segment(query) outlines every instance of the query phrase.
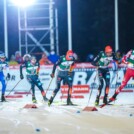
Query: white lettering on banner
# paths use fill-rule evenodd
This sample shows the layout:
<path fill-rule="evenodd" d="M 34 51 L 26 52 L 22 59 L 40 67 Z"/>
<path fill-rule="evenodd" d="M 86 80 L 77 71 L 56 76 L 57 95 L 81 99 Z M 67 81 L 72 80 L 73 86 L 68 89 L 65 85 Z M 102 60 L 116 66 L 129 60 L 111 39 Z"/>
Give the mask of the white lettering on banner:
<path fill-rule="evenodd" d="M 86 83 L 87 73 L 85 72 L 75 72 L 74 74 L 73 85 L 79 85 L 77 84 L 85 85 Z"/>
<path fill-rule="evenodd" d="M 120 83 L 122 82 L 124 75 L 124 71 L 118 71 L 118 77 L 117 82 Z"/>
<path fill-rule="evenodd" d="M 74 85 L 72 88 L 72 93 L 78 93 L 76 94 L 83 93 L 89 93 L 89 85 Z M 69 89 L 68 85 L 62 85 L 61 88 L 61 93 L 63 94 L 67 94 L 68 93 L 68 89 Z"/>
<path fill-rule="evenodd" d="M 110 72 L 110 82 L 111 84 L 115 84 L 117 81 L 117 83 L 121 83 L 123 79 L 124 75 L 124 72 L 120 70 L 121 71 L 116 72 L 118 73 L 111 71 Z M 118 74 L 118 79 L 117 77 Z"/>
<path fill-rule="evenodd" d="M 91 76 L 87 82 L 87 85 L 91 85 L 95 83 L 98 84 L 99 84 L 98 79 L 98 77 L 96 73 L 98 72 L 94 71 L 93 72 Z"/>

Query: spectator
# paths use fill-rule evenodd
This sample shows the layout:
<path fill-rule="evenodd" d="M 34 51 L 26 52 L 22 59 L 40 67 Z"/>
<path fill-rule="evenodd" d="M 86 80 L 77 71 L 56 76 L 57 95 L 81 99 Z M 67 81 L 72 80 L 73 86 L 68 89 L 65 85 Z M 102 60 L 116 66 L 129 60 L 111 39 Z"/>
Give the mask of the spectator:
<path fill-rule="evenodd" d="M 120 50 L 117 50 L 115 54 L 116 54 L 116 56 L 119 60 L 120 62 L 122 60 L 122 56 Z"/>
<path fill-rule="evenodd" d="M 41 64 L 39 65 L 51 64 L 51 61 L 49 61 L 45 53 L 44 54 L 43 52 L 42 57 L 39 62 Z"/>
<path fill-rule="evenodd" d="M 94 55 L 90 53 L 89 53 L 87 57 L 86 62 L 92 62 L 94 58 Z"/>
<path fill-rule="evenodd" d="M 18 65 L 18 63 L 15 59 L 15 57 L 16 56 L 12 55 L 11 56 L 9 63 L 10 66 L 14 65 Z"/>
<path fill-rule="evenodd" d="M 15 53 L 15 60 L 20 64 L 24 63 L 23 62 L 23 58 L 22 58 L 20 53 L 21 52 L 17 51 Z"/>
<path fill-rule="evenodd" d="M 52 50 L 50 53 L 50 55 L 48 57 L 49 60 L 54 64 L 58 61 L 59 57 L 56 53 L 55 55 L 55 51 Z"/>
<path fill-rule="evenodd" d="M 118 58 L 122 58 L 120 50 L 117 50 L 116 53 L 116 57 Z"/>
<path fill-rule="evenodd" d="M 76 61 L 78 61 L 78 59 L 79 59 L 77 54 L 74 52 L 73 55 Z"/>

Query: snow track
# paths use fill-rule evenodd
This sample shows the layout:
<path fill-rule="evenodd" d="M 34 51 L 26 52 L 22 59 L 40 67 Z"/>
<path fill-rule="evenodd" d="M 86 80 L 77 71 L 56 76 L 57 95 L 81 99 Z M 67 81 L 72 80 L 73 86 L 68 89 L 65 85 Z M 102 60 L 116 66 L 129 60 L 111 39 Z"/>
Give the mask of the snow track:
<path fill-rule="evenodd" d="M 42 97 L 40 96 L 40 92 L 37 92 L 37 96 L 38 104 L 36 104 L 38 108 L 36 109 L 28 109 L 22 108 L 27 104 L 32 104 L 31 101 L 31 95 L 18 99 L 10 99 L 9 102 L 5 102 L 5 103 L 0 102 L 0 134 L 38 134 L 36 133 L 45 134 L 81 134 L 86 134 L 90 133 L 97 134 L 133 134 L 134 128 L 133 126 L 134 122 L 134 111 L 133 94 L 129 95 L 126 100 L 127 93 L 120 95 L 118 100 L 115 102 L 115 106 L 110 105 L 103 108 L 102 109 L 97 107 L 98 111 L 92 112 L 87 112 L 83 111 L 84 107 L 87 105 L 88 95 L 87 96 L 84 100 L 80 99 L 72 100 L 75 104 L 78 104 L 78 106 L 66 106 L 62 105 L 65 104 L 66 100 L 61 100 L 63 101 L 62 103 L 60 99 L 56 98 L 54 103 L 49 107 L 48 107 L 46 103 L 42 103 Z M 94 101 L 96 93 L 97 92 L 93 92 L 93 95 L 89 104 L 89 106 L 93 106 Z M 50 94 L 48 94 L 48 99 L 50 96 Z M 125 99 L 122 102 L 121 99 Z M 56 102 L 58 101 L 59 103 Z"/>

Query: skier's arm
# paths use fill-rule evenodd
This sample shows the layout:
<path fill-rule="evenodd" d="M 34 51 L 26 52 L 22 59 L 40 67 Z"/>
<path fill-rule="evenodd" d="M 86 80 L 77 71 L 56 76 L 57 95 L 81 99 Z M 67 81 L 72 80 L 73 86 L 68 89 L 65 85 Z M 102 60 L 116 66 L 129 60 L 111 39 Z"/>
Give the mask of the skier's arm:
<path fill-rule="evenodd" d="M 72 72 L 74 68 L 74 64 L 73 63 L 70 67 L 69 72 Z"/>
<path fill-rule="evenodd" d="M 20 78 L 23 79 L 24 78 L 22 70 L 25 66 L 26 68 L 26 65 L 25 64 L 21 64 L 20 67 Z"/>
<path fill-rule="evenodd" d="M 101 56 L 101 52 L 94 58 L 93 62 L 90 63 L 94 66 L 99 66 L 98 61 L 100 60 Z"/>
<path fill-rule="evenodd" d="M 39 74 L 40 68 L 40 64 L 38 62 L 38 67 L 36 71 L 37 75 Z"/>
<path fill-rule="evenodd" d="M 75 62 L 70 66 L 68 73 L 69 76 L 71 76 L 73 71 Z"/>
<path fill-rule="evenodd" d="M 62 61 L 61 58 L 54 64 L 52 72 L 52 74 L 55 74 L 56 67 L 61 64 Z"/>
<path fill-rule="evenodd" d="M 7 78 L 10 79 L 9 66 L 7 62 L 6 63 L 6 68 L 7 74 Z"/>
<path fill-rule="evenodd" d="M 75 58 L 73 58 L 73 62 L 74 61 L 71 65 L 69 71 L 70 72 L 72 72 L 74 68 L 74 66 L 76 62 Z"/>
<path fill-rule="evenodd" d="M 122 58 L 122 62 L 126 64 L 128 64 L 127 59 L 131 56 L 132 52 L 132 50 L 131 50 Z"/>

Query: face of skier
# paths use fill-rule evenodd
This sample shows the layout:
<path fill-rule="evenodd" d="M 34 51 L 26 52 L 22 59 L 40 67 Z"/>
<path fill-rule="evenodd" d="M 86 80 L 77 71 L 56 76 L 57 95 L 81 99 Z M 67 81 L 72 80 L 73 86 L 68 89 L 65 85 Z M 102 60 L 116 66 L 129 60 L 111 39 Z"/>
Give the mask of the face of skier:
<path fill-rule="evenodd" d="M 3 62 L 7 59 L 4 57 L 0 57 L 0 61 Z"/>
<path fill-rule="evenodd" d="M 25 54 L 23 57 L 23 61 L 26 62 L 30 61 L 31 57 L 29 54 Z"/>
<path fill-rule="evenodd" d="M 106 56 L 110 57 L 112 54 L 112 47 L 110 46 L 106 46 L 105 48 L 105 52 Z"/>
<path fill-rule="evenodd" d="M 25 60 L 26 62 L 30 60 L 31 59 L 27 56 L 26 58 L 25 56 Z"/>
<path fill-rule="evenodd" d="M 36 59 L 34 57 L 32 60 L 31 58 L 31 63 L 34 65 L 36 63 Z"/>
<path fill-rule="evenodd" d="M 110 57 L 112 54 L 112 52 L 106 52 L 107 57 Z"/>
<path fill-rule="evenodd" d="M 71 50 L 69 50 L 66 55 L 66 59 L 69 60 L 73 60 L 73 51 Z"/>

